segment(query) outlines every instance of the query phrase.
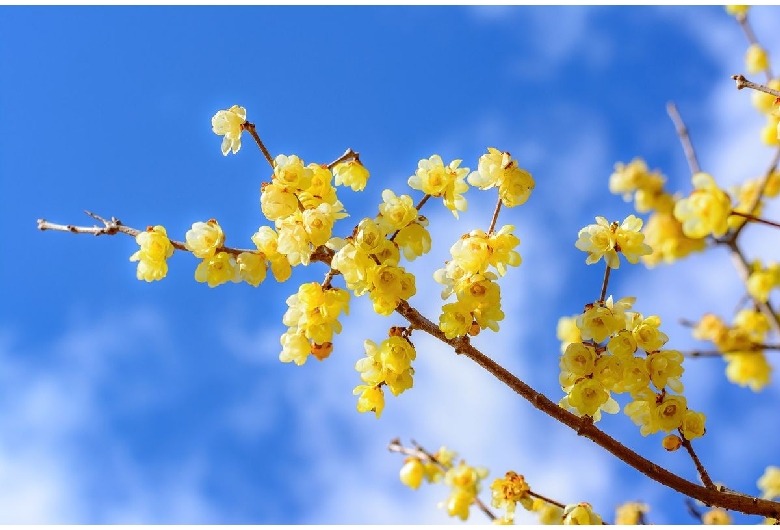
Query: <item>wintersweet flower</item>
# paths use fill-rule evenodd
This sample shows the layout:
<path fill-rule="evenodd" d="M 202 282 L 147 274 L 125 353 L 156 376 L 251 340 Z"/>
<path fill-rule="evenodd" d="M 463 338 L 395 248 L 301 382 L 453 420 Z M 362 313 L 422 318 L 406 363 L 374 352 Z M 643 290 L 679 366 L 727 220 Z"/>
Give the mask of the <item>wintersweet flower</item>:
<path fill-rule="evenodd" d="M 578 504 L 571 504 L 566 506 L 563 512 L 563 525 L 602 525 L 602 518 L 592 510 L 592 506 L 588 503 L 583 502 Z"/>
<path fill-rule="evenodd" d="M 311 183 L 313 176 L 313 171 L 309 167 L 305 167 L 303 162 L 298 156 L 294 155 L 289 156 L 281 154 L 274 159 L 274 183 L 281 188 L 287 191 L 294 193 L 300 192 L 308 189 Z"/>
<path fill-rule="evenodd" d="M 215 255 L 217 249 L 223 245 L 226 237 L 216 219 L 211 219 L 205 223 L 201 222 L 193 223 L 192 228 L 186 232 L 186 236 L 185 247 L 193 253 L 197 258 L 209 258 Z"/>
<path fill-rule="evenodd" d="M 218 111 L 212 118 L 212 128 L 214 133 L 224 136 L 221 147 L 222 153 L 226 156 L 231 149 L 233 154 L 237 153 L 241 146 L 241 134 L 243 130 L 243 126 L 246 121 L 246 109 L 237 105 L 233 105 L 230 109 Z"/>
<path fill-rule="evenodd" d="M 765 470 L 764 474 L 758 480 L 757 484 L 762 493 L 762 498 L 767 499 L 773 499 L 780 496 L 780 467 L 774 466 L 768 466 Z"/>
<path fill-rule="evenodd" d="M 158 225 L 153 227 L 148 227 L 146 231 L 139 233 L 136 237 L 136 242 L 142 247 L 130 257 L 130 261 L 138 261 L 137 272 L 137 278 L 148 282 L 160 280 L 166 276 L 168 268 L 166 260 L 173 254 L 174 248 L 170 241 L 167 237 L 167 233 L 164 227 Z"/>
<path fill-rule="evenodd" d="M 750 7 L 749 5 L 725 5 L 725 9 L 728 14 L 734 16 L 744 16 L 748 11 Z"/>
<path fill-rule="evenodd" d="M 716 185 L 711 175 L 700 172 L 693 175 L 692 180 L 695 189 L 688 198 L 677 201 L 674 210 L 674 215 L 682 224 L 682 230 L 687 237 L 694 238 L 702 238 L 711 234 L 717 237 L 724 235 L 728 229 L 728 218 L 731 212 L 731 201 L 727 194 Z"/>
<path fill-rule="evenodd" d="M 769 62 L 767 53 L 760 45 L 753 43 L 748 48 L 745 58 L 746 69 L 749 74 L 755 74 L 764 71 L 768 68 Z"/>
<path fill-rule="evenodd" d="M 212 287 L 231 281 L 235 283 L 242 280 L 235 258 L 230 254 L 226 252 L 218 252 L 213 256 L 205 258 L 198 266 L 195 272 L 195 277 L 196 281 L 207 284 Z"/>
<path fill-rule="evenodd" d="M 348 186 L 354 191 L 362 191 L 365 187 L 370 174 L 360 161 L 356 160 L 351 160 L 346 162 L 342 162 L 333 167 L 333 171 L 335 178 L 335 185 L 341 185 Z"/>
<path fill-rule="evenodd" d="M 412 189 L 416 189 L 433 196 L 443 198 L 445 206 L 451 210 L 454 216 L 458 219 L 458 211 L 465 211 L 467 207 L 467 202 L 463 195 L 468 189 L 468 185 L 465 180 L 470 168 L 459 168 L 461 160 L 455 160 L 445 167 L 440 155 L 433 155 L 428 159 L 420 160 L 415 174 L 408 179 L 408 184 Z"/>
<path fill-rule="evenodd" d="M 644 514 L 650 511 L 649 505 L 637 502 L 628 502 L 621 505 L 616 509 L 615 524 L 618 525 L 639 525 L 643 520 Z"/>
<path fill-rule="evenodd" d="M 405 485 L 413 489 L 418 489 L 425 475 L 425 468 L 420 459 L 413 457 L 408 457 L 400 471 L 400 481 Z"/>
<path fill-rule="evenodd" d="M 585 264 L 594 264 L 603 257 L 608 266 L 615 269 L 619 267 L 618 251 L 622 252 L 630 263 L 637 263 L 640 256 L 651 254 L 652 250 L 644 241 L 644 235 L 639 232 L 642 226 L 642 221 L 633 215 L 628 215 L 621 224 L 614 222 L 610 224 L 605 218 L 600 216 L 596 217 L 597 224 L 589 225 L 580 230 L 575 247 L 588 253 Z"/>

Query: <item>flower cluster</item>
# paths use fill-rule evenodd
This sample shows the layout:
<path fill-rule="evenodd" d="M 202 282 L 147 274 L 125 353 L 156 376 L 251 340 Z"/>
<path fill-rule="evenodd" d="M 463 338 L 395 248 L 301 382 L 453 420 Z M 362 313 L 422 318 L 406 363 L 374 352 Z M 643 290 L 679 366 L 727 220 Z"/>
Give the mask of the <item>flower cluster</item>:
<path fill-rule="evenodd" d="M 761 347 L 765 337 L 770 328 L 769 323 L 762 313 L 753 309 L 744 309 L 737 314 L 731 326 L 726 325 L 719 317 L 713 314 L 705 314 L 693 330 L 694 338 L 709 341 L 713 343 L 727 363 L 726 370 L 726 377 L 732 382 L 741 386 L 749 386 L 753 391 L 758 392 L 769 383 L 772 370 Z"/>
<path fill-rule="evenodd" d="M 427 483 L 437 483 L 443 478 L 446 470 L 452 467 L 453 461 L 457 454 L 443 446 L 437 452 L 433 453 L 433 460 L 426 457 L 419 457 L 411 456 L 405 459 L 404 464 L 400 471 L 400 479 L 403 484 L 413 489 L 418 489 L 424 479 Z"/>
<path fill-rule="evenodd" d="M 640 313 L 631 311 L 635 298 L 624 298 L 614 303 L 611 296 L 605 301 L 587 305 L 583 313 L 576 317 L 576 324 L 582 341 L 569 343 L 560 359 L 560 383 L 566 394 L 559 405 L 581 416 L 589 416 L 598 422 L 602 412 L 616 413 L 621 409 L 610 393 L 629 393 L 633 399 L 625 408 L 625 413 L 639 426 L 642 435 L 679 429 L 688 440 L 704 435 L 704 415 L 688 409 L 685 396 L 671 394 L 671 390 L 680 394 L 684 389 L 681 381 L 683 356 L 678 350 L 662 349 L 669 337 L 660 330 L 661 319 L 656 316 L 645 317 Z"/>
<path fill-rule="evenodd" d="M 405 335 L 403 328 L 391 328 L 390 337 L 378 345 L 370 340 L 365 340 L 364 345 L 366 356 L 358 360 L 355 367 L 360 374 L 361 379 L 365 384 L 356 386 L 353 393 L 359 395 L 357 407 L 359 412 L 374 412 L 378 419 L 384 407 L 384 396 L 383 387 L 387 386 L 395 397 L 413 387 L 413 378 L 414 370 L 410 364 L 416 359 L 416 351 L 413 344 Z"/>
<path fill-rule="evenodd" d="M 318 247 L 326 244 L 331 237 L 333 225 L 337 220 L 347 217 L 343 205 L 337 198 L 335 189 L 331 183 L 334 175 L 327 167 L 315 164 L 304 165 L 303 161 L 295 155 L 278 155 L 274 161 L 274 171 L 272 182 L 262 184 L 260 202 L 263 213 L 270 221 L 274 222 L 277 234 L 277 251 L 286 256 L 291 266 L 308 265 L 313 251 Z"/>
<path fill-rule="evenodd" d="M 657 170 L 650 172 L 646 163 L 640 158 L 636 158 L 628 164 L 616 163 L 614 171 L 609 180 L 609 189 L 613 193 L 622 195 L 627 201 L 634 197 L 635 209 L 640 213 L 653 212 L 644 227 L 645 240 L 652 252 L 642 257 L 643 262 L 648 266 L 654 266 L 661 262 L 671 263 L 686 256 L 691 253 L 703 250 L 705 246 L 704 240 L 691 238 L 684 233 L 681 222 L 674 217 L 675 198 L 664 189 L 666 178 Z"/>
<path fill-rule="evenodd" d="M 731 196 L 734 197 L 737 203 L 734 207 L 732 211 L 760 217 L 762 213 L 764 205 L 763 197 L 776 197 L 780 192 L 780 171 L 774 170 L 767 176 L 765 186 L 763 177 L 749 179 L 740 185 L 732 186 L 729 190 Z M 728 225 L 730 229 L 736 229 L 748 221 L 744 216 L 732 215 L 728 219 Z"/>
<path fill-rule="evenodd" d="M 168 268 L 167 263 L 167 259 L 174 253 L 174 248 L 167 236 L 165 228 L 159 225 L 152 227 L 148 227 L 146 231 L 139 233 L 136 237 L 136 242 L 140 245 L 140 249 L 130 257 L 130 261 L 138 261 L 136 273 L 138 280 L 144 280 L 148 282 L 160 280 L 166 276 Z"/>
<path fill-rule="evenodd" d="M 346 290 L 335 288 L 324 288 L 316 282 L 302 284 L 299 288 L 298 293 L 290 296 L 287 300 L 288 309 L 283 317 L 283 323 L 289 328 L 281 337 L 282 352 L 278 355 L 281 362 L 293 362 L 298 365 L 304 364 L 311 353 L 320 361 L 328 357 L 332 350 L 333 333 L 340 333 L 342 328 L 338 318 L 342 312 L 348 315 L 350 294 Z"/>
<path fill-rule="evenodd" d="M 508 266 L 518 266 L 521 262 L 521 257 L 514 249 L 521 241 L 513 234 L 514 226 L 506 225 L 496 232 L 488 234 L 480 230 L 474 230 L 462 236 L 450 249 L 452 260 L 447 262 L 445 267 L 434 272 L 434 280 L 444 286 L 441 298 L 445 300 L 455 293 L 457 301 L 443 306 L 438 326 L 445 334 L 448 339 L 468 334 L 475 335 L 482 329 L 489 328 L 494 331 L 499 331 L 498 322 L 505 318 L 501 306 L 500 288 L 496 281 L 498 277 L 505 274 Z M 492 272 L 489 266 L 497 272 Z"/>
<path fill-rule="evenodd" d="M 528 199 L 535 186 L 535 181 L 529 172 L 519 167 L 517 160 L 512 159 L 510 153 L 500 151 L 494 148 L 490 147 L 487 154 L 480 156 L 477 170 L 469 174 L 468 179 L 469 184 L 483 190 L 497 187 L 502 204 L 507 207 L 512 207 L 524 204 Z"/>
<path fill-rule="evenodd" d="M 575 244 L 576 248 L 588 253 L 586 264 L 592 264 L 597 262 L 603 257 L 609 267 L 615 269 L 619 268 L 619 263 L 618 251 L 631 263 L 636 264 L 641 256 L 650 254 L 652 250 L 644 241 L 644 234 L 639 232 L 642 226 L 642 220 L 630 214 L 621 225 L 616 221 L 610 224 L 604 217 L 596 217 L 597 224 L 589 225 L 579 231 L 578 238 Z"/>

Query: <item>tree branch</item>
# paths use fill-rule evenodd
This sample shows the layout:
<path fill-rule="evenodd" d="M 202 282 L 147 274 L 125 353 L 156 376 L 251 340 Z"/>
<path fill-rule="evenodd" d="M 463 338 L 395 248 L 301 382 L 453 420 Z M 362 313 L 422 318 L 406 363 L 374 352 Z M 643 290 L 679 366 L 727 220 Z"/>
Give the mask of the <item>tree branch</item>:
<path fill-rule="evenodd" d="M 456 353 L 466 356 L 478 364 L 515 392 L 528 401 L 531 405 L 572 429 L 579 435 L 588 438 L 624 462 L 655 481 L 707 504 L 743 513 L 777 518 L 780 513 L 780 502 L 774 502 L 741 494 L 709 489 L 689 481 L 672 473 L 633 451 L 599 429 L 589 419 L 579 417 L 565 410 L 531 387 L 471 345 L 467 337 L 447 339 L 438 327 L 403 300 L 395 310 L 416 327 L 454 348 Z"/>

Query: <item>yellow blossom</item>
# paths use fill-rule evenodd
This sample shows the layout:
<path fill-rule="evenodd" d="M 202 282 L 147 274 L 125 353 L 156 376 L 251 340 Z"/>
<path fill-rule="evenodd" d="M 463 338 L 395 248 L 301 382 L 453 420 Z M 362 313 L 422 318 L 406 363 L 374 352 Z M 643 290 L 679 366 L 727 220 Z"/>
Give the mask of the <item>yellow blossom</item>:
<path fill-rule="evenodd" d="M 246 252 L 242 252 L 237 256 L 236 261 L 239 268 L 239 273 L 242 279 L 251 285 L 257 287 L 265 279 L 267 271 L 267 264 L 265 256 L 256 253 Z"/>
<path fill-rule="evenodd" d="M 764 474 L 758 480 L 757 484 L 762 493 L 762 498 L 767 499 L 774 499 L 780 497 L 780 467 L 774 466 L 768 466 L 765 470 Z"/>
<path fill-rule="evenodd" d="M 725 5 L 726 12 L 730 15 L 735 16 L 742 16 L 746 15 L 750 7 L 749 5 Z"/>
<path fill-rule="evenodd" d="M 702 523 L 706 525 L 732 525 L 732 520 L 730 516 L 727 511 L 721 508 L 713 508 L 702 514 Z"/>
<path fill-rule="evenodd" d="M 292 193 L 297 193 L 308 189 L 311 183 L 313 176 L 313 172 L 311 168 L 304 166 L 304 162 L 296 155 L 286 155 L 280 154 L 274 160 L 274 176 L 273 181 L 279 188 Z"/>
<path fill-rule="evenodd" d="M 578 504 L 571 504 L 566 506 L 563 512 L 563 525 L 602 525 L 602 518 L 592 510 L 592 506 L 588 503 L 583 502 Z"/>
<path fill-rule="evenodd" d="M 408 457 L 400 471 L 400 479 L 403 484 L 415 490 L 419 487 L 425 474 L 425 468 L 419 458 L 412 457 Z"/>
<path fill-rule="evenodd" d="M 219 252 L 214 255 L 203 259 L 196 269 L 195 274 L 196 281 L 203 283 L 208 283 L 209 287 L 213 287 L 231 281 L 235 283 L 241 281 L 240 273 L 234 257 L 230 254 L 226 252 Z"/>
<path fill-rule="evenodd" d="M 354 191 L 362 191 L 365 187 L 370 174 L 368 170 L 364 167 L 360 161 L 354 159 L 349 161 L 340 163 L 333 167 L 333 171 L 335 178 L 335 185 L 341 185 L 348 186 Z"/>
<path fill-rule="evenodd" d="M 241 134 L 243 130 L 243 126 L 246 121 L 246 109 L 237 105 L 233 105 L 230 109 L 218 111 L 212 118 L 212 128 L 214 133 L 224 136 L 221 148 L 223 155 L 227 155 L 232 149 L 233 154 L 237 153 L 241 146 Z"/>
<path fill-rule="evenodd" d="M 385 405 L 384 394 L 381 386 L 375 387 L 360 385 L 354 389 L 353 394 L 360 394 L 357 405 L 358 412 L 375 412 L 376 419 L 380 417 Z"/>
<path fill-rule="evenodd" d="M 692 440 L 700 437 L 704 435 L 706 431 L 705 425 L 706 417 L 704 413 L 687 410 L 681 426 L 681 431 L 686 440 Z"/>
<path fill-rule="evenodd" d="M 467 202 L 463 195 L 468 189 L 468 185 L 465 180 L 470 168 L 459 168 L 461 160 L 455 160 L 445 167 L 440 155 L 434 155 L 427 159 L 420 160 L 415 174 L 408 179 L 409 186 L 430 195 L 443 198 L 445 206 L 451 210 L 454 216 L 458 219 L 458 211 L 467 211 Z"/>
<path fill-rule="evenodd" d="M 186 237 L 185 247 L 193 253 L 197 258 L 208 258 L 214 256 L 216 250 L 224 244 L 225 236 L 218 222 L 214 219 L 211 219 L 205 223 L 201 222 L 193 223 L 192 228 L 186 232 Z"/>
<path fill-rule="evenodd" d="M 774 108 L 775 104 L 776 96 L 758 90 L 754 90 L 751 95 L 752 103 L 757 110 L 763 114 L 769 113 Z M 768 87 L 775 90 L 780 90 L 780 79 L 776 78 L 769 81 L 766 85 Z"/>
<path fill-rule="evenodd" d="M 699 172 L 693 175 L 692 179 L 695 189 L 688 198 L 677 201 L 674 210 L 674 215 L 682 224 L 682 229 L 686 236 L 693 238 L 702 238 L 711 234 L 717 237 L 724 235 L 728 229 L 728 218 L 731 211 L 731 201 L 727 194 L 716 185 L 712 177 L 706 173 Z"/>
<path fill-rule="evenodd" d="M 621 505 L 616 509 L 615 522 L 616 525 L 636 525 L 644 523 L 644 516 L 650 509 L 648 505 L 637 502 L 628 502 Z"/>
<path fill-rule="evenodd" d="M 173 254 L 174 248 L 167 236 L 167 233 L 164 227 L 159 225 L 152 227 L 148 227 L 146 231 L 139 233 L 136 237 L 136 242 L 140 245 L 140 249 L 130 257 L 130 261 L 139 261 L 136 271 L 138 280 L 143 280 L 148 282 L 160 280 L 166 276 L 168 268 L 166 260 Z"/>
<path fill-rule="evenodd" d="M 746 69 L 749 74 L 755 74 L 766 70 L 769 66 L 769 62 L 767 53 L 760 45 L 753 43 L 748 48 L 745 58 Z"/>

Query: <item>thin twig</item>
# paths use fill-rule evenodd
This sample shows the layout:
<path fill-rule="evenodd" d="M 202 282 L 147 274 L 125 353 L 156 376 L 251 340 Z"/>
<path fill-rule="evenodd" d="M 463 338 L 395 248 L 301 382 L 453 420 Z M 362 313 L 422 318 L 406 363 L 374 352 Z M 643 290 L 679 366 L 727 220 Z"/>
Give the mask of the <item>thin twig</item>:
<path fill-rule="evenodd" d="M 683 446 L 687 451 L 694 463 L 701 480 L 705 487 L 711 489 L 716 489 L 716 488 L 703 465 L 694 450 L 690 440 L 686 439 L 681 430 L 680 432 Z"/>
<path fill-rule="evenodd" d="M 733 215 L 745 218 L 756 223 L 760 223 L 778 228 L 780 228 L 780 223 L 775 222 L 764 219 L 750 214 L 736 211 L 732 210 L 731 215 Z"/>
<path fill-rule="evenodd" d="M 491 220 L 487 235 L 491 235 L 493 233 L 498 217 L 502 205 L 502 201 L 500 197 L 499 197 L 494 210 Z"/>
<path fill-rule="evenodd" d="M 732 240 L 725 240 L 718 243 L 725 245 L 728 249 L 735 267 L 743 283 L 747 285 L 750 274 L 750 267 L 745 257 L 736 242 Z M 767 302 L 763 302 L 756 300 L 755 303 L 758 308 L 764 315 L 767 319 L 773 331 L 780 337 L 780 319 L 776 313 Z"/>
<path fill-rule="evenodd" d="M 758 84 L 748 80 L 741 74 L 731 76 L 733 80 L 735 80 L 737 89 L 740 90 L 744 88 L 749 88 L 766 93 L 772 95 L 776 97 L 780 97 L 780 91 L 776 90 L 764 85 Z"/>
<path fill-rule="evenodd" d="M 694 503 L 691 499 L 685 499 L 685 504 L 687 509 L 689 513 L 701 523 L 703 523 L 703 515 L 701 511 L 697 509 Z"/>
<path fill-rule="evenodd" d="M 270 153 L 267 149 L 257 133 L 255 124 L 246 121 L 243 125 L 243 129 L 248 131 L 255 141 L 266 159 L 273 170 L 275 167 L 275 163 L 273 158 Z"/>
<path fill-rule="evenodd" d="M 89 227 L 51 223 L 43 219 L 38 219 L 37 223 L 38 229 L 44 231 L 48 230 L 68 232 L 76 234 L 107 235 L 113 235 L 120 233 L 135 237 L 143 231 L 141 230 L 123 225 L 121 221 L 113 217 L 109 220 L 85 210 L 86 214 L 103 223 L 103 227 L 97 226 Z M 335 252 L 323 245 L 314 250 L 311 256 L 311 261 L 330 263 Z M 224 252 L 236 256 L 242 253 L 257 253 L 258 249 L 244 249 L 225 246 L 219 246 L 215 252 Z M 172 246 L 178 250 L 189 252 L 184 242 L 170 239 Z M 339 274 L 337 270 L 334 274 Z"/>
<path fill-rule="evenodd" d="M 419 329 L 454 348 L 456 353 L 468 357 L 526 400 L 534 407 L 574 430 L 578 435 L 586 437 L 635 469 L 657 482 L 705 503 L 748 514 L 776 517 L 780 514 L 780 503 L 740 494 L 722 491 L 715 491 L 686 480 L 638 454 L 599 429 L 586 418 L 577 416 L 561 407 L 522 381 L 513 374 L 472 346 L 466 336 L 448 340 L 439 328 L 405 301 L 401 302 L 395 310 Z"/>
<path fill-rule="evenodd" d="M 759 45 L 759 43 L 748 20 L 747 14 L 743 14 L 736 17 L 736 19 L 746 36 L 749 44 L 754 45 L 752 44 Z M 767 68 L 765 70 L 768 80 L 772 79 L 771 65 L 767 64 Z"/>
<path fill-rule="evenodd" d="M 359 154 L 350 148 L 349 147 L 345 152 L 345 153 L 332 162 L 327 165 L 327 169 L 331 169 L 341 162 L 352 159 L 360 163 Z"/>
<path fill-rule="evenodd" d="M 597 301 L 600 303 L 604 302 L 606 295 L 609 280 L 611 271 L 611 267 L 607 264 L 606 268 L 603 282 L 599 300 Z"/>
<path fill-rule="evenodd" d="M 674 102 L 669 102 L 667 105 L 667 112 L 674 124 L 678 136 L 682 145 L 689 168 L 692 175 L 701 171 L 697 156 L 694 149 L 690 138 L 688 129 L 679 112 Z"/>
<path fill-rule="evenodd" d="M 773 157 L 759 184 L 758 190 L 757 192 L 748 205 L 747 212 L 754 212 L 764 194 L 770 178 L 777 168 L 780 163 L 780 148 L 776 149 Z M 737 236 L 748 223 L 741 223 L 733 232 L 731 236 L 732 240 L 736 241 Z"/>
<path fill-rule="evenodd" d="M 566 506 L 562 503 L 549 498 L 539 494 L 529 489 L 528 494 L 531 496 L 539 499 L 543 501 L 556 506 L 564 510 Z"/>

